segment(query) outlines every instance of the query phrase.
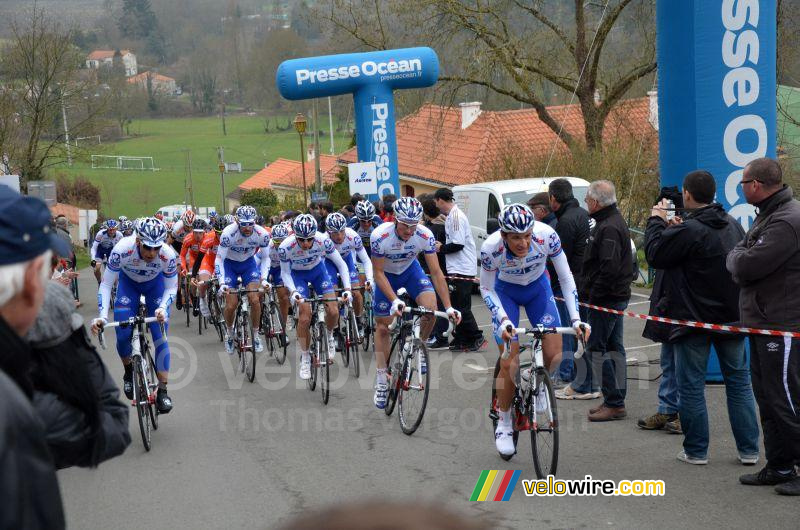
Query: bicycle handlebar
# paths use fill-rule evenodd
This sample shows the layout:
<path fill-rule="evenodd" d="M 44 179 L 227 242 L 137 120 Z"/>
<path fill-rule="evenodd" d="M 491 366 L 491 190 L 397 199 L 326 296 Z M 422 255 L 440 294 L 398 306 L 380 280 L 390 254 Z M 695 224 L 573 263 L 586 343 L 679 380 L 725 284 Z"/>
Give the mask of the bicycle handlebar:
<path fill-rule="evenodd" d="M 578 336 L 576 330 L 571 327 L 552 327 L 538 326 L 533 328 L 515 327 L 508 323 L 505 327 L 505 330 L 516 335 L 526 335 L 541 339 L 545 335 L 549 334 L 570 335 Z M 578 341 L 581 347 L 574 354 L 574 359 L 580 359 L 583 355 L 586 346 L 583 337 L 579 337 Z M 504 350 L 501 356 L 505 361 L 510 355 L 510 341 L 506 341 Z"/>
<path fill-rule="evenodd" d="M 158 317 L 149 317 L 143 318 L 136 316 L 128 319 L 129 320 L 118 321 L 107 323 L 100 327 L 98 334 L 98 340 L 102 349 L 105 350 L 106 348 L 104 337 L 104 332 L 106 328 L 113 327 L 117 327 L 124 328 L 136 325 L 140 323 L 143 324 L 149 324 L 158 321 Z M 163 337 L 165 331 L 164 322 L 159 322 L 160 329 Z"/>
<path fill-rule="evenodd" d="M 448 320 L 448 328 L 445 334 L 450 335 L 454 328 L 453 322 L 452 321 L 447 313 L 439 311 L 432 311 L 423 307 L 411 307 L 406 305 L 402 311 L 403 313 L 410 314 L 417 316 L 432 315 L 439 318 L 443 318 Z M 398 321 L 396 318 L 389 326 L 390 331 L 394 329 Z"/>

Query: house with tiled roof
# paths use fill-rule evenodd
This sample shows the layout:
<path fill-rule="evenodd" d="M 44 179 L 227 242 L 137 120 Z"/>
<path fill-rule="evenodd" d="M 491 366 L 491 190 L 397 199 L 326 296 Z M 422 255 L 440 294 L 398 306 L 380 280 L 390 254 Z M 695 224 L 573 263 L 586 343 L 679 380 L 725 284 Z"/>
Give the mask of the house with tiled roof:
<path fill-rule="evenodd" d="M 399 174 L 402 195 L 417 195 L 432 191 L 439 187 L 510 178 L 505 169 L 510 162 L 521 157 L 547 156 L 555 147 L 556 152 L 566 152 L 566 145 L 557 139 L 555 132 L 540 120 L 535 109 L 488 111 L 481 109 L 481 102 L 462 103 L 459 109 L 428 104 L 397 122 L 396 128 Z M 616 106 L 607 118 L 603 139 L 620 138 L 638 142 L 644 139 L 657 143 L 657 99 L 654 91 L 649 97 L 625 100 Z M 584 130 L 583 118 L 578 105 L 549 106 L 550 115 L 563 124 L 565 131 L 577 138 L 583 138 Z M 358 161 L 357 150 L 353 148 L 339 155 L 342 165 Z"/>
<path fill-rule="evenodd" d="M 159 92 L 166 95 L 174 95 L 177 91 L 177 84 L 175 79 L 152 71 L 147 71 L 130 77 L 126 80 L 129 84 L 138 84 L 141 88 L 146 89 L 149 81 L 154 92 Z"/>
<path fill-rule="evenodd" d="M 227 210 L 231 211 L 240 204 L 241 194 L 253 189 L 272 189 L 280 200 L 289 195 L 303 195 L 303 165 L 305 166 L 305 174 L 306 188 L 314 185 L 315 166 L 313 149 L 309 149 L 308 158 L 304 164 L 298 161 L 284 158 L 279 158 L 269 164 L 239 185 L 237 189 L 227 196 Z M 319 159 L 323 186 L 329 186 L 337 182 L 337 175 L 341 168 L 336 156 L 321 154 Z"/>
<path fill-rule="evenodd" d="M 94 50 L 87 56 L 85 64 L 87 69 L 97 70 L 102 66 L 111 67 L 117 51 L 113 50 Z M 126 77 L 136 76 L 138 72 L 138 68 L 136 56 L 129 50 L 118 50 L 125 69 L 125 73 Z"/>

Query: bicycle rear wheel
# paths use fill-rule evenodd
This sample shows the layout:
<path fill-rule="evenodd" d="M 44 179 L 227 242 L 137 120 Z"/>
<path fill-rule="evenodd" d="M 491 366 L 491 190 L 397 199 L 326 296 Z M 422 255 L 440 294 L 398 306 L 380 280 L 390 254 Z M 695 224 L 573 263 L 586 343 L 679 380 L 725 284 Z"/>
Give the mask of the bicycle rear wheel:
<path fill-rule="evenodd" d="M 148 399 L 148 408 L 153 429 L 154 430 L 158 430 L 158 411 L 154 402 L 149 399 L 156 391 L 158 384 L 157 376 L 153 359 L 150 350 L 149 342 L 145 339 L 143 342 L 145 357 L 147 361 L 147 367 L 149 388 Z"/>
<path fill-rule="evenodd" d="M 318 329 L 318 349 L 319 353 L 318 358 L 320 372 L 319 377 L 323 404 L 327 404 L 329 400 L 330 386 L 330 371 L 329 354 L 325 327 L 322 322 L 317 323 Z"/>
<path fill-rule="evenodd" d="M 147 389 L 147 384 L 142 369 L 141 362 L 137 359 L 134 360 L 134 401 L 136 405 L 138 420 L 143 443 L 145 450 L 150 452 L 151 446 L 151 419 L 149 411 L 149 397 Z"/>
<path fill-rule="evenodd" d="M 212 322 L 217 331 L 220 342 L 224 342 L 223 316 L 216 293 L 216 292 L 209 288 L 208 294 L 209 300 L 208 304 L 211 315 Z"/>
<path fill-rule="evenodd" d="M 531 442 L 534 467 L 538 478 L 543 479 L 550 475 L 556 474 L 558 460 L 559 438 L 556 402 L 551 380 L 547 372 L 542 368 L 538 368 L 535 373 L 536 381 L 536 386 L 531 395 L 531 402 L 528 408 L 528 412 L 531 426 Z"/>
<path fill-rule="evenodd" d="M 387 374 L 389 390 L 388 389 L 387 403 L 384 411 L 387 416 L 391 415 L 394 409 L 397 399 L 402 363 L 400 348 L 400 334 L 394 336 L 391 344 L 389 356 L 387 359 Z"/>
<path fill-rule="evenodd" d="M 188 286 L 186 277 L 184 277 L 184 281 L 182 282 L 183 288 L 183 307 L 186 314 L 186 319 L 187 327 L 190 327 L 191 323 L 191 318 L 192 304 Z"/>
<path fill-rule="evenodd" d="M 427 369 L 428 361 L 426 345 L 419 339 L 413 339 L 411 354 L 404 357 L 399 387 L 399 394 L 397 398 L 400 424 L 404 434 L 411 435 L 416 431 L 423 418 L 428 398 L 429 390 L 430 373 Z M 421 366 L 426 366 L 425 374 L 420 370 Z"/>

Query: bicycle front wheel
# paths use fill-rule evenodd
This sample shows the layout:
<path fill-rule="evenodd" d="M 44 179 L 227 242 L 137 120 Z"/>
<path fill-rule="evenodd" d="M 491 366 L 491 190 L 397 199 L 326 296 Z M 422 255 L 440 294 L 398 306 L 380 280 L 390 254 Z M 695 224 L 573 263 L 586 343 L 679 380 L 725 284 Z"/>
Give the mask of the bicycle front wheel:
<path fill-rule="evenodd" d="M 428 363 L 427 348 L 420 339 L 414 339 L 410 356 L 405 354 L 399 384 L 399 394 L 397 398 L 401 428 L 405 434 L 410 435 L 416 431 L 423 418 L 428 398 L 430 374 L 427 368 Z"/>
<path fill-rule="evenodd" d="M 398 392 L 398 386 L 400 382 L 400 376 L 402 365 L 400 341 L 400 334 L 394 336 L 391 344 L 390 351 L 387 362 L 388 393 L 386 406 L 383 410 L 388 417 L 392 414 L 396 403 Z"/>
<path fill-rule="evenodd" d="M 360 374 L 360 358 L 358 340 L 358 333 L 356 319 L 352 312 L 348 321 L 348 348 L 351 366 L 352 368 L 354 377 L 358 378 Z"/>
<path fill-rule="evenodd" d="M 248 314 L 244 316 L 244 334 L 246 345 L 243 349 L 243 358 L 245 374 L 249 382 L 253 383 L 255 378 L 256 357 L 255 348 L 255 333 Z"/>
<path fill-rule="evenodd" d="M 531 402 L 528 411 L 531 427 L 531 439 L 532 453 L 535 471 L 539 479 L 544 479 L 549 475 L 555 475 L 558 461 L 559 438 L 556 402 L 551 380 L 546 370 L 539 368 L 536 372 L 536 386 L 531 395 Z"/>
<path fill-rule="evenodd" d="M 158 382 L 155 368 L 155 364 L 151 355 L 149 343 L 145 340 L 143 340 L 143 350 L 145 353 L 145 358 L 147 361 L 148 393 L 148 409 L 153 430 L 158 430 L 158 412 L 154 401 L 150 400 L 149 397 L 154 395 L 158 386 Z"/>
<path fill-rule="evenodd" d="M 275 352 L 275 358 L 279 365 L 283 364 L 286 358 L 288 345 L 288 340 L 285 329 L 285 325 L 280 316 L 280 312 L 278 307 L 274 302 L 270 304 L 270 318 L 272 322 L 275 338 L 277 345 Z"/>
<path fill-rule="evenodd" d="M 141 362 L 138 358 L 134 360 L 134 401 L 136 405 L 139 426 L 145 451 L 150 451 L 151 447 L 151 419 L 149 411 L 149 397 L 146 380 L 143 372 Z"/>
<path fill-rule="evenodd" d="M 329 364 L 330 353 L 328 347 L 325 325 L 321 322 L 317 324 L 318 328 L 317 336 L 318 342 L 317 348 L 319 353 L 318 362 L 320 371 L 319 376 L 320 386 L 323 404 L 327 404 L 329 400 L 330 384 L 330 362 Z"/>

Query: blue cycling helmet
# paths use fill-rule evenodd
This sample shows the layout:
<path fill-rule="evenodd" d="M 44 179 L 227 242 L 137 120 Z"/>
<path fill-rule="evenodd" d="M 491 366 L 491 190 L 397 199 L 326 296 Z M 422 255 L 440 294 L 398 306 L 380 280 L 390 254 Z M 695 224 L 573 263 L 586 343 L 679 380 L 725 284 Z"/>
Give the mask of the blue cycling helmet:
<path fill-rule="evenodd" d="M 311 214 L 301 214 L 294 219 L 292 225 L 295 235 L 299 238 L 307 239 L 313 237 L 317 231 L 318 227 L 316 220 Z"/>
<path fill-rule="evenodd" d="M 335 212 L 328 215 L 325 221 L 326 229 L 329 232 L 339 232 L 345 229 L 347 225 L 347 220 L 344 215 L 338 212 Z"/>
<path fill-rule="evenodd" d="M 134 227 L 134 225 L 131 221 L 126 219 L 125 221 L 120 222 L 120 224 L 119 228 L 122 232 L 133 231 Z"/>
<path fill-rule="evenodd" d="M 236 212 L 236 217 L 238 224 L 255 224 L 257 215 L 256 209 L 251 206 L 243 205 L 238 208 Z"/>
<path fill-rule="evenodd" d="M 279 223 L 272 227 L 272 240 L 282 240 L 288 237 L 290 233 L 289 226 L 285 223 Z"/>
<path fill-rule="evenodd" d="M 215 219 L 218 215 L 216 211 L 212 211 L 208 214 L 210 219 Z"/>
<path fill-rule="evenodd" d="M 118 221 L 120 225 L 121 225 L 129 220 L 128 219 L 126 216 L 122 215 L 118 217 Z"/>
<path fill-rule="evenodd" d="M 113 219 L 107 219 L 104 224 L 105 228 L 108 229 L 112 229 L 117 228 L 118 223 L 117 220 Z"/>
<path fill-rule="evenodd" d="M 235 217 L 231 214 L 226 214 L 223 218 L 224 225 L 227 226 L 236 223 L 236 221 Z"/>
<path fill-rule="evenodd" d="M 371 202 L 364 200 L 357 202 L 355 209 L 355 214 L 358 219 L 364 221 L 370 221 L 374 218 L 376 211 L 374 206 Z"/>
<path fill-rule="evenodd" d="M 423 209 L 420 202 L 416 198 L 410 197 L 402 197 L 393 203 L 394 213 L 396 219 L 404 223 L 417 223 L 421 221 L 423 214 Z"/>
<path fill-rule="evenodd" d="M 534 215 L 530 209 L 526 206 L 521 204 L 511 204 L 503 208 L 498 217 L 498 223 L 502 232 L 513 233 L 525 233 L 531 230 L 534 225 L 535 219 Z"/>
<path fill-rule="evenodd" d="M 164 242 L 167 235 L 167 230 L 165 224 L 161 221 L 155 218 L 145 218 L 140 224 L 137 230 L 137 238 L 145 245 L 152 247 L 160 247 Z"/>

